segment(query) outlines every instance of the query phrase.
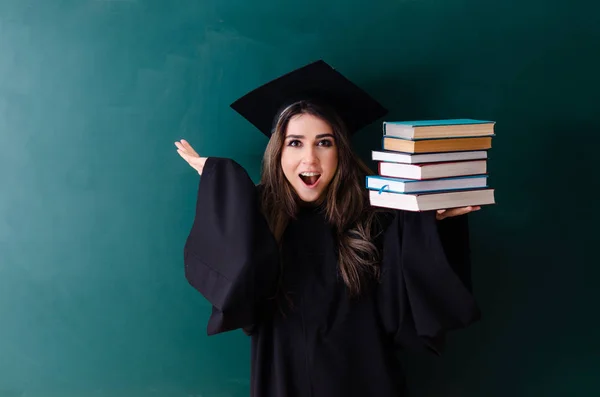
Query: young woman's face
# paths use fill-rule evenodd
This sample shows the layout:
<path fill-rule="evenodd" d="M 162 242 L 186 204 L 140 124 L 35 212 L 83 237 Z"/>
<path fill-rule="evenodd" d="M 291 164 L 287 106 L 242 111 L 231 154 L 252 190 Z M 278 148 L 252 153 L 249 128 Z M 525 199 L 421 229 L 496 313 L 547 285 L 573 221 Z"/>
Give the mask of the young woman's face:
<path fill-rule="evenodd" d="M 331 126 L 321 119 L 309 114 L 301 114 L 291 118 L 288 124 L 281 157 L 281 166 L 286 177 L 302 201 L 307 202 L 314 202 L 320 199 L 333 178 L 338 167 L 338 151 Z"/>

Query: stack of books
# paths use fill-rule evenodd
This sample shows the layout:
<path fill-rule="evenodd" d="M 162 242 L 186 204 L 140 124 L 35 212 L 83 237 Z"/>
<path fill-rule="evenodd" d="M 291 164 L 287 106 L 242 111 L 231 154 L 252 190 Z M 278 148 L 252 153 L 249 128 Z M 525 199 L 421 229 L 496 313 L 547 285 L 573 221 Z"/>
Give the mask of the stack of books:
<path fill-rule="evenodd" d="M 371 205 L 411 211 L 422 211 L 494 204 L 494 190 L 488 186 L 487 160 L 496 122 L 468 119 L 452 119 L 450 120 L 431 120 L 400 122 L 383 122 L 382 150 L 372 151 L 372 160 L 378 161 L 378 176 L 367 176 L 366 186 L 369 191 Z"/>

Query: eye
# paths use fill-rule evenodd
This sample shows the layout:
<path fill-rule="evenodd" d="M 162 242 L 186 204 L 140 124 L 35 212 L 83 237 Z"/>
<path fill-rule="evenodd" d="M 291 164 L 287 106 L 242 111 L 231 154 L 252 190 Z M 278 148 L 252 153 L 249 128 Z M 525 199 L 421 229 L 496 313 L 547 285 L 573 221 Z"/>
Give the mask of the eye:
<path fill-rule="evenodd" d="M 287 146 L 296 147 L 300 146 L 302 142 L 296 139 L 293 139 L 288 141 Z"/>
<path fill-rule="evenodd" d="M 318 142 L 318 146 L 330 147 L 333 146 L 333 141 L 330 139 L 324 139 Z"/>

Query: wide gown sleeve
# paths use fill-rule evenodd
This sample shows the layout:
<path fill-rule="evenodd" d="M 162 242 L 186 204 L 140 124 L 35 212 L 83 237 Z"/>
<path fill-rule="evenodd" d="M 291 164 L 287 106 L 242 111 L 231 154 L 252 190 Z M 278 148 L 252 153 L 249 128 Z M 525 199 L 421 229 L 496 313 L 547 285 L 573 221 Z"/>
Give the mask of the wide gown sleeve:
<path fill-rule="evenodd" d="M 206 160 L 198 190 L 195 218 L 184 248 L 185 275 L 190 284 L 204 296 L 213 306 L 212 313 L 208 322 L 207 333 L 211 335 L 235 329 L 249 327 L 257 324 L 262 305 L 275 294 L 278 275 L 278 246 L 260 210 L 258 192 L 256 187 L 243 168 L 233 160 L 211 157 Z"/>
<path fill-rule="evenodd" d="M 480 311 L 471 293 L 469 237 L 467 215 L 436 221 L 435 212 L 418 212 L 397 211 L 393 220 L 385 232 L 383 243 L 383 256 L 381 266 L 381 280 L 378 296 L 382 322 L 396 349 L 414 351 L 432 351 L 439 355 L 444 348 L 445 335 L 448 331 L 465 327 L 479 319 Z"/>

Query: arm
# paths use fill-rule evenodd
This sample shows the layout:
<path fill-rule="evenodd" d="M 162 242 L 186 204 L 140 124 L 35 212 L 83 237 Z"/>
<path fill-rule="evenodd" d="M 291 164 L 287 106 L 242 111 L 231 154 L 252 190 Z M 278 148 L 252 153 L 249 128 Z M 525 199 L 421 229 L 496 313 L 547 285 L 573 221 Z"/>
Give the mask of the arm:
<path fill-rule="evenodd" d="M 435 217 L 433 212 L 418 213 L 398 211 L 395 218 L 386 231 L 383 245 L 382 279 L 380 285 L 379 300 L 382 322 L 386 331 L 391 337 L 396 348 L 420 351 L 432 351 L 439 355 L 443 349 L 445 336 L 448 331 L 465 327 L 479 319 L 480 313 L 475 301 L 468 287 L 459 273 L 464 272 L 468 258 L 468 245 L 459 245 L 450 247 L 451 239 L 443 243 L 438 227 L 443 229 L 444 236 L 452 236 L 452 240 L 464 237 L 450 223 L 442 225 Z M 446 251 L 445 246 L 451 249 Z"/>
<path fill-rule="evenodd" d="M 206 160 L 198 190 L 195 219 L 184 248 L 185 275 L 190 284 L 204 296 L 213 306 L 213 311 L 209 320 L 208 329 L 209 335 L 249 326 L 256 323 L 262 304 L 275 293 L 278 270 L 278 247 L 260 210 L 258 193 L 254 184 L 241 166 L 232 160 L 211 157 Z"/>

